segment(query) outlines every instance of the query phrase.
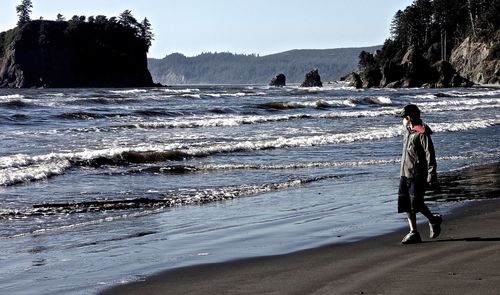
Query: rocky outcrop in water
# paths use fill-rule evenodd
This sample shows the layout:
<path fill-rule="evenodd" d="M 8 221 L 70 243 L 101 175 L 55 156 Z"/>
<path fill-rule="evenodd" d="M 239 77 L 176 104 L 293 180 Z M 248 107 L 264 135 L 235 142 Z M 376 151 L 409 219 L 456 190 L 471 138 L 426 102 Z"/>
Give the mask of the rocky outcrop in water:
<path fill-rule="evenodd" d="M 0 87 L 24 88 L 37 87 L 141 87 L 154 86 L 151 76 L 147 68 L 147 61 L 146 54 L 149 46 L 129 28 L 117 22 L 105 21 L 100 23 L 55 21 L 38 20 L 29 22 L 24 25 L 0 34 Z"/>
<path fill-rule="evenodd" d="M 439 61 L 432 64 L 419 52 L 414 47 L 410 47 L 406 52 L 399 63 L 393 60 L 385 62 L 381 67 L 373 61 L 368 54 L 367 60 L 360 69 L 359 75 L 355 73 L 351 74 L 346 81 L 352 86 L 359 88 L 383 87 L 387 88 L 412 87 L 445 88 L 450 87 L 469 87 L 475 84 L 463 77 L 457 72 L 449 62 L 445 61 Z"/>
<path fill-rule="evenodd" d="M 270 86 L 274 86 L 281 87 L 286 86 L 286 76 L 282 73 L 280 73 L 271 80 L 269 84 Z"/>
<path fill-rule="evenodd" d="M 361 88 L 362 86 L 362 81 L 358 73 L 353 72 L 341 78 L 340 80 L 343 81 L 352 87 Z"/>
<path fill-rule="evenodd" d="M 321 87 L 323 86 L 320 75 L 319 74 L 319 70 L 317 69 L 313 69 L 305 75 L 305 78 L 302 84 L 301 83 L 301 87 Z"/>

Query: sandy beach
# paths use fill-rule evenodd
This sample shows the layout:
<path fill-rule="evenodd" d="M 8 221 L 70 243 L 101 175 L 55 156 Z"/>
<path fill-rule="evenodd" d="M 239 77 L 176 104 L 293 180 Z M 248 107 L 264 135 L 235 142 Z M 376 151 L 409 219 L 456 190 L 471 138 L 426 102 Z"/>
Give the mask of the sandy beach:
<path fill-rule="evenodd" d="M 165 272 L 148 278 L 144 281 L 118 286 L 107 290 L 100 294 L 497 294 L 500 283 L 500 227 L 497 222 L 500 218 L 500 199 L 491 199 L 480 201 L 474 201 L 458 209 L 452 214 L 444 217 L 443 232 L 436 240 L 427 239 L 429 230 L 427 224 L 420 224 L 419 229 L 424 239 L 423 243 L 412 245 L 401 245 L 400 240 L 408 230 L 404 228 L 397 232 L 353 243 L 331 245 L 323 247 L 279 256 L 265 257 L 183 268 Z M 486 181 L 495 187 L 499 179 L 495 177 Z M 485 173 L 478 173 L 470 179 L 484 178 Z"/>

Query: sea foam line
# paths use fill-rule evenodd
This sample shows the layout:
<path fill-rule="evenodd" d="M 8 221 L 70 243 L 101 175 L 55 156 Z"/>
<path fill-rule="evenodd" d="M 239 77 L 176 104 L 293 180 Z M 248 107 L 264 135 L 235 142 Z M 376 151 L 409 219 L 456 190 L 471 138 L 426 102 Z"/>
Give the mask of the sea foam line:
<path fill-rule="evenodd" d="M 188 205 L 197 205 L 223 201 L 238 198 L 252 196 L 268 192 L 303 186 L 315 182 L 332 179 L 337 179 L 348 175 L 334 175 L 330 174 L 321 176 L 297 178 L 281 182 L 258 184 L 248 184 L 215 188 L 199 189 L 184 189 L 166 193 L 163 197 L 155 198 L 141 197 L 122 199 L 85 201 L 79 202 L 34 204 L 32 208 L 4 209 L 0 209 L 0 220 L 5 219 L 23 219 L 29 217 L 47 217 L 55 215 L 82 214 L 100 212 L 109 212 L 139 209 L 147 214 L 158 213 L 167 208 Z M 121 217 L 120 216 L 110 216 L 96 222 L 111 221 Z M 76 226 L 72 225 L 58 226 L 55 230 L 67 229 Z M 31 233 L 44 233 L 52 229 L 41 229 Z M 79 225 L 86 225 L 95 224 L 96 221 L 90 221 Z M 134 216 L 138 213 L 126 214 L 126 217 Z M 152 209 L 156 211 L 149 211 Z"/>

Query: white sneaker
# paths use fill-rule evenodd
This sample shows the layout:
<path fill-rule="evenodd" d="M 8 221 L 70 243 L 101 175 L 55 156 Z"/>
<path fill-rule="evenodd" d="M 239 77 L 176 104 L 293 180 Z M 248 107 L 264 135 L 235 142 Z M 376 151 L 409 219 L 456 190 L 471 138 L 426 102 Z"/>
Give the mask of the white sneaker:
<path fill-rule="evenodd" d="M 434 220 L 431 224 L 431 222 L 429 222 L 430 232 L 430 238 L 432 239 L 436 238 L 440 235 L 441 231 L 442 218 L 441 215 L 434 215 Z"/>
<path fill-rule="evenodd" d="M 405 236 L 401 242 L 403 244 L 413 244 L 422 242 L 420 235 L 418 232 L 410 232 Z"/>

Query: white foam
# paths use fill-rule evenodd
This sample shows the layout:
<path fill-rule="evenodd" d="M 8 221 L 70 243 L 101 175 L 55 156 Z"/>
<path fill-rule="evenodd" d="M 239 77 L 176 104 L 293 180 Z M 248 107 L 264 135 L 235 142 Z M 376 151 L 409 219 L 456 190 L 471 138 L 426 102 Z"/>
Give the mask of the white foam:
<path fill-rule="evenodd" d="M 389 97 L 383 96 L 377 96 L 375 97 L 369 97 L 367 98 L 369 102 L 376 104 L 385 105 L 390 105 L 393 103 L 391 99 Z"/>
<path fill-rule="evenodd" d="M 345 100 L 320 100 L 312 102 L 306 103 L 308 102 L 302 103 L 306 106 L 316 107 L 329 106 L 327 107 L 342 106 L 355 107 L 356 105 L 352 100 L 348 99 L 343 99 Z"/>
<path fill-rule="evenodd" d="M 222 97 L 223 96 L 219 93 L 205 93 L 204 95 L 211 97 L 218 98 Z"/>
<path fill-rule="evenodd" d="M 24 96 L 19 94 L 14 94 L 12 95 L 6 95 L 0 96 L 0 101 L 3 101 L 8 102 L 14 100 L 20 100 L 24 98 Z"/>
<path fill-rule="evenodd" d="M 374 127 L 346 133 L 291 137 L 287 138 L 281 137 L 274 139 L 255 141 L 245 141 L 227 144 L 221 144 L 204 147 L 199 147 L 187 149 L 182 151 L 193 156 L 211 154 L 221 152 L 243 151 L 286 148 L 314 146 L 364 141 L 377 140 L 396 137 L 403 135 L 403 130 L 398 124 L 390 127 Z M 466 122 L 440 123 L 431 124 L 431 128 L 436 132 L 451 132 L 478 129 L 487 128 L 496 125 L 500 123 L 500 119 L 474 119 Z"/>
<path fill-rule="evenodd" d="M 198 89 L 192 89 L 186 88 L 188 89 L 162 89 L 163 92 L 173 94 L 187 94 L 196 92 L 200 92 L 200 90 Z"/>
<path fill-rule="evenodd" d="M 434 132 L 451 132 L 462 131 L 487 128 L 492 126 L 500 124 L 500 119 L 477 119 L 473 119 L 466 122 L 441 123 L 429 124 Z"/>
<path fill-rule="evenodd" d="M 441 106 L 463 106 L 484 105 L 500 105 L 500 98 L 492 98 L 490 99 L 470 99 L 450 100 L 446 100 L 429 102 L 417 103 L 418 106 L 428 107 Z"/>
<path fill-rule="evenodd" d="M 202 170 L 239 170 L 246 169 L 269 170 L 303 169 L 318 168 L 348 167 L 391 164 L 393 163 L 397 163 L 401 160 L 397 159 L 391 159 L 387 160 L 376 160 L 333 162 L 319 162 L 299 163 L 277 164 L 216 164 L 206 165 L 196 168 Z"/>
<path fill-rule="evenodd" d="M 67 160 L 61 159 L 51 162 L 47 162 L 39 164 L 26 167 L 5 169 L 0 169 L 0 186 L 4 185 L 4 186 L 18 183 L 38 180 L 45 179 L 50 176 L 55 175 L 59 175 L 63 174 L 65 170 L 71 166 L 71 163 Z"/>
<path fill-rule="evenodd" d="M 433 94 L 425 94 L 421 95 L 418 95 L 412 96 L 412 98 L 417 99 L 436 99 L 437 97 Z"/>
<path fill-rule="evenodd" d="M 111 93 L 120 94 L 129 94 L 140 93 L 144 93 L 148 91 L 144 89 L 132 89 L 130 90 L 110 90 Z"/>
<path fill-rule="evenodd" d="M 500 95 L 500 90 L 490 90 L 486 91 L 482 90 L 480 90 L 476 92 L 465 92 L 455 91 L 445 92 L 446 95 L 449 95 L 453 97 L 469 97 L 488 96 L 495 96 Z"/>

